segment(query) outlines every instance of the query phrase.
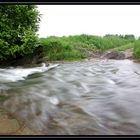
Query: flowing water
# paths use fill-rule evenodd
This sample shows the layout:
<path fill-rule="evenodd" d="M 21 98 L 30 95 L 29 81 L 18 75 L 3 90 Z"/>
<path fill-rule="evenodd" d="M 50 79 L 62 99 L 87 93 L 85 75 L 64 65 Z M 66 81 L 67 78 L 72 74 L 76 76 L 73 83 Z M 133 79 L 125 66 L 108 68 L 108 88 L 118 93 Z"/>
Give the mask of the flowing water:
<path fill-rule="evenodd" d="M 43 67 L 33 68 L 16 68 L 0 69 L 0 106 L 12 114 L 16 119 L 25 124 L 32 130 L 36 132 L 39 132 L 44 135 L 133 135 L 140 134 L 140 65 L 130 60 L 95 60 L 93 61 L 67 63 L 61 64 L 53 69 L 49 70 Z"/>

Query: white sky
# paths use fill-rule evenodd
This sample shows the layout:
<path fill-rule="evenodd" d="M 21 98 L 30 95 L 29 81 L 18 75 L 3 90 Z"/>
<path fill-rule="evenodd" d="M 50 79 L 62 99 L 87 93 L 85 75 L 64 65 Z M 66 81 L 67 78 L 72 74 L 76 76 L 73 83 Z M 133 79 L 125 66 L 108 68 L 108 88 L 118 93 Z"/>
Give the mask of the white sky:
<path fill-rule="evenodd" d="M 45 37 L 54 35 L 57 36 L 63 36 L 83 34 L 97 35 L 114 34 L 133 34 L 136 36 L 140 36 L 140 5 L 39 5 L 38 8 L 42 16 L 40 24 L 40 29 L 38 33 L 40 37 Z"/>

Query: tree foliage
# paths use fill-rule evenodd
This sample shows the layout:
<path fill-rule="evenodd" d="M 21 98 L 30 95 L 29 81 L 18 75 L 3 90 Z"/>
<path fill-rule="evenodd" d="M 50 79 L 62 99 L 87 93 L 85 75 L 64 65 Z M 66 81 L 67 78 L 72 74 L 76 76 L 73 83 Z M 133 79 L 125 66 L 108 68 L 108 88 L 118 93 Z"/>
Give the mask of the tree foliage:
<path fill-rule="evenodd" d="M 34 5 L 0 5 L 0 18 L 1 16 L 0 23 L 0 60 L 5 60 L 9 58 L 10 57 L 16 57 L 25 55 L 34 51 L 35 47 L 37 47 L 38 39 L 36 33 L 38 30 L 40 18 L 40 15 L 38 11 L 37 12 L 37 7 Z"/>

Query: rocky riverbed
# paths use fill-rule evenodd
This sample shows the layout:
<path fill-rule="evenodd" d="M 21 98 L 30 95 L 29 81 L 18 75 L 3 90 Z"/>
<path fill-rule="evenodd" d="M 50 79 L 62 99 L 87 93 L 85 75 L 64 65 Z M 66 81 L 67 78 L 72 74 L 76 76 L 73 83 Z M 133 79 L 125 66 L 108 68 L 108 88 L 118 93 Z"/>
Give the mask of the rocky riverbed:
<path fill-rule="evenodd" d="M 37 135 L 40 133 L 35 132 L 28 128 L 25 124 L 20 122 L 13 116 L 5 110 L 4 109 L 0 109 L 0 135 Z"/>

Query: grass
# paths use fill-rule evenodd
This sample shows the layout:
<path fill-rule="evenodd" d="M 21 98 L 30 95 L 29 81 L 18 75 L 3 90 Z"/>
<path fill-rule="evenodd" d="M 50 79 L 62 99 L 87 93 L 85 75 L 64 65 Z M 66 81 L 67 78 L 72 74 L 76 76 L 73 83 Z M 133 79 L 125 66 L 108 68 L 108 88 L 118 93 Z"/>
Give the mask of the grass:
<path fill-rule="evenodd" d="M 128 43 L 130 44 L 123 45 L 112 50 L 114 50 L 120 52 L 124 51 L 131 48 L 134 48 L 134 43 Z"/>
<path fill-rule="evenodd" d="M 123 36 L 114 35 L 101 37 L 99 36 L 87 35 L 83 34 L 81 35 L 70 36 L 66 37 L 67 36 L 60 37 L 56 37 L 40 38 L 40 44 L 44 47 L 44 51 L 46 60 L 50 61 L 65 60 L 70 60 L 68 61 L 76 60 L 80 60 L 89 57 L 90 54 L 98 51 L 103 52 L 110 49 L 114 49 L 118 51 L 122 51 L 126 49 L 134 47 L 134 40 L 130 40 L 122 37 Z"/>
<path fill-rule="evenodd" d="M 140 40 L 137 40 L 134 44 L 134 56 L 136 59 L 140 60 Z"/>

